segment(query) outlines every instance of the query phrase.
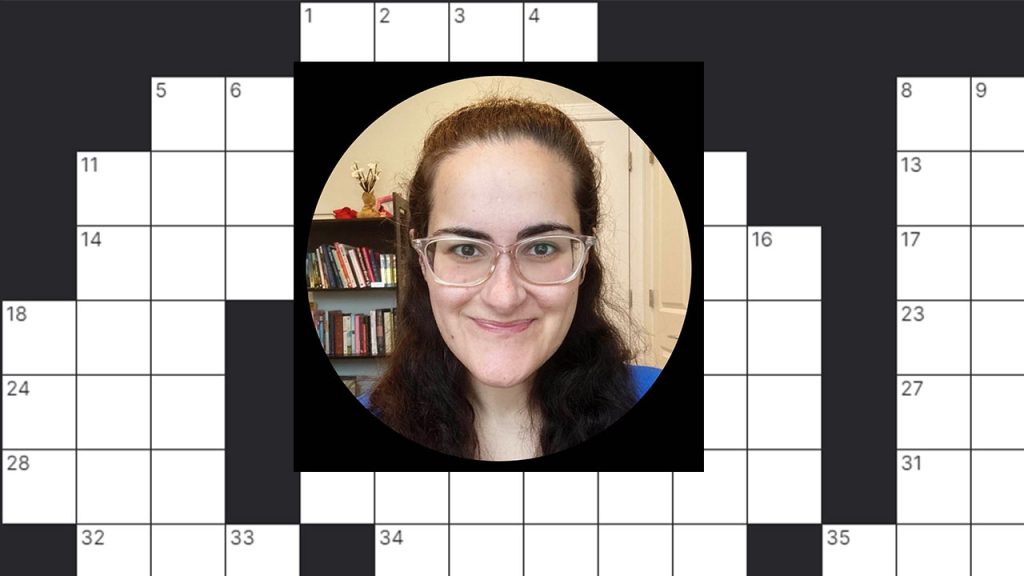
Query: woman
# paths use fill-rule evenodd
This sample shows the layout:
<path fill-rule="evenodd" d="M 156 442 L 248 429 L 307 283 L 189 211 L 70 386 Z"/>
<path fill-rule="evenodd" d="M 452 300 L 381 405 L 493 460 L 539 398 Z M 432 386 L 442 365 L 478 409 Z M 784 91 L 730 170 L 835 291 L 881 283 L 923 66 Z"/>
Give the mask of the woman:
<path fill-rule="evenodd" d="M 459 457 L 492 460 L 531 458 L 568 449 L 602 431 L 624 414 L 653 382 L 658 370 L 628 366 L 633 354 L 606 315 L 602 294 L 604 269 L 593 248 L 599 214 L 599 168 L 578 127 L 556 107 L 518 99 L 492 98 L 460 109 L 435 124 L 427 136 L 409 190 L 411 254 L 404 258 L 401 273 L 403 296 L 398 314 L 402 324 L 389 365 L 364 404 L 392 428 L 420 444 Z"/>

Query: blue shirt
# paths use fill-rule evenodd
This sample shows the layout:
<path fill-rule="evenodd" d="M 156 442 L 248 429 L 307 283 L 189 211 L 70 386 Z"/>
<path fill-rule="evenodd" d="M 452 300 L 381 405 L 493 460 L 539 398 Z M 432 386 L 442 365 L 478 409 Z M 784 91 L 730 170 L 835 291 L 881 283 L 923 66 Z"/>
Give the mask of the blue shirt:
<path fill-rule="evenodd" d="M 636 396 L 638 400 L 647 392 L 661 373 L 661 369 L 656 367 L 635 365 L 630 365 L 629 367 Z M 361 404 L 375 415 L 379 415 L 376 410 L 371 409 L 369 405 L 370 393 L 366 392 L 357 397 Z"/>

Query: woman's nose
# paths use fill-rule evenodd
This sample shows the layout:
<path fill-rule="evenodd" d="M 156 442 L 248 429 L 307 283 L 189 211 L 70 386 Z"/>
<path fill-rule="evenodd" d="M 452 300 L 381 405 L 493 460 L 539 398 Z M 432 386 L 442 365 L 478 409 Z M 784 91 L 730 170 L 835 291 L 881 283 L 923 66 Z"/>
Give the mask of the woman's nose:
<path fill-rule="evenodd" d="M 516 307 L 524 300 L 526 293 L 524 282 L 515 269 L 511 254 L 500 254 L 496 263 L 494 272 L 484 285 L 482 294 L 486 302 L 496 310 L 510 310 Z"/>

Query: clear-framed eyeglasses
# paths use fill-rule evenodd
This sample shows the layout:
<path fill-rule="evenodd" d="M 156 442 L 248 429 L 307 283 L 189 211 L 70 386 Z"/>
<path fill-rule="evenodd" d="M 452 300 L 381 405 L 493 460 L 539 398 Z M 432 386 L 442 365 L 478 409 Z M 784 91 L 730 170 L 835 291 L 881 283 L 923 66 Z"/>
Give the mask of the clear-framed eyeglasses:
<path fill-rule="evenodd" d="M 554 233 L 529 237 L 507 246 L 502 246 L 486 240 L 455 236 L 430 237 L 411 240 L 412 245 L 420 255 L 438 284 L 449 286 L 470 287 L 479 285 L 487 281 L 496 269 L 499 256 L 507 252 L 512 259 L 513 267 L 522 279 L 529 283 L 539 285 L 556 285 L 570 283 L 581 271 L 587 252 L 596 242 L 596 237 L 564 233 Z"/>

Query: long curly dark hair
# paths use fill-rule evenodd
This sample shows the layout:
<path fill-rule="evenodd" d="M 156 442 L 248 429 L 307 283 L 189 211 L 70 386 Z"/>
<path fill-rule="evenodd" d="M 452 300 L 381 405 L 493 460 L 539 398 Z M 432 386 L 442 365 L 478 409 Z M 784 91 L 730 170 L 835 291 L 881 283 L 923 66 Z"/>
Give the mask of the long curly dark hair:
<path fill-rule="evenodd" d="M 411 440 L 441 452 L 465 458 L 480 458 L 473 407 L 467 397 L 469 384 L 467 370 L 448 348 L 433 317 L 427 285 L 416 254 L 405 241 L 398 249 L 404 251 L 398 276 L 402 298 L 398 309 L 395 345 L 388 364 L 370 396 L 371 405 L 385 423 Z M 565 339 L 553 356 L 539 368 L 529 397 L 530 412 L 539 418 L 539 439 L 541 454 L 551 454 L 575 446 L 613 424 L 637 401 L 627 365 L 635 356 L 608 316 L 609 310 L 621 313 L 623 308 L 605 294 L 604 270 L 597 250 L 592 250 L 579 291 L 574 317 Z M 409 225 L 418 237 L 427 234 L 432 203 L 432 186 L 440 163 L 451 154 L 473 143 L 512 141 L 525 138 L 551 149 L 572 166 L 575 177 L 574 198 L 579 211 L 582 234 L 594 235 L 599 222 L 600 169 L 579 128 L 566 114 L 553 106 L 520 98 L 492 97 L 457 110 L 434 124 L 426 137 L 415 172 L 408 185 Z"/>

